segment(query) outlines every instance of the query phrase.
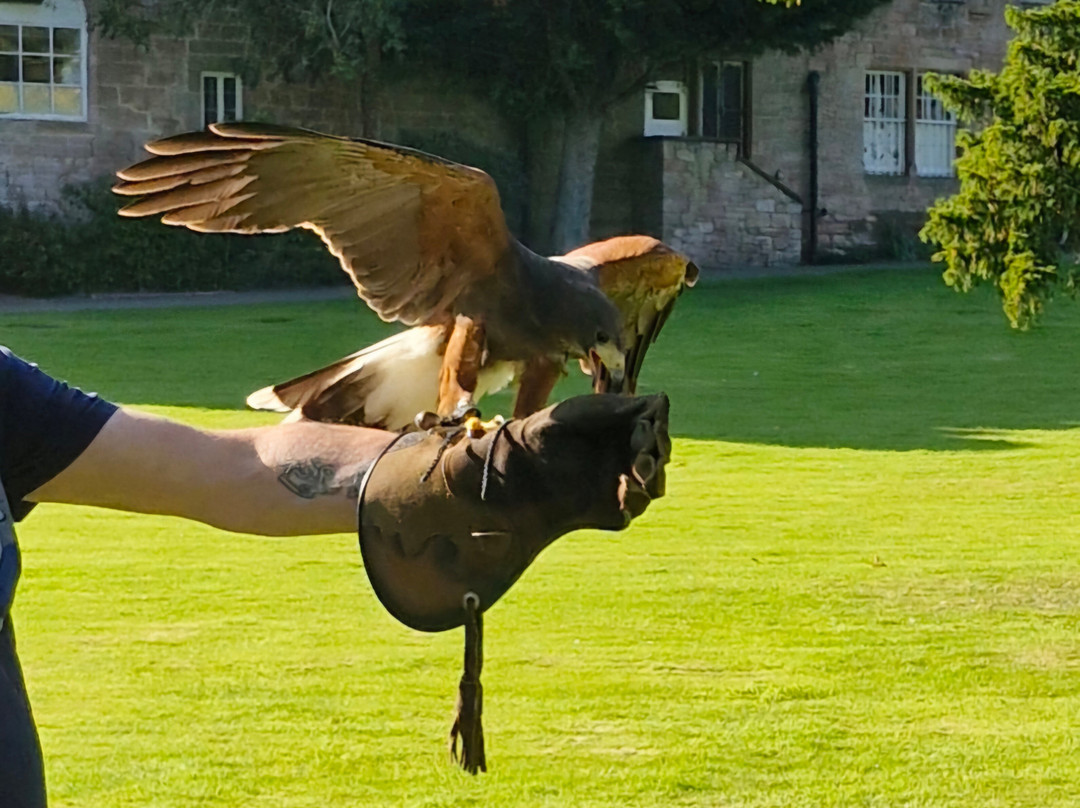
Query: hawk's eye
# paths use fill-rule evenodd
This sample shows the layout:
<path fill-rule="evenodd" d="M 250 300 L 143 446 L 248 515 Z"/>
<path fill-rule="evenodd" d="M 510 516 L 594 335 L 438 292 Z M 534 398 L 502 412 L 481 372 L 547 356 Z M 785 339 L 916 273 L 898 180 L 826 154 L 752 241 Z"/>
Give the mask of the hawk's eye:
<path fill-rule="evenodd" d="M 598 331 L 596 335 L 596 344 L 605 344 L 611 341 L 610 336 L 606 332 L 602 331 Z"/>

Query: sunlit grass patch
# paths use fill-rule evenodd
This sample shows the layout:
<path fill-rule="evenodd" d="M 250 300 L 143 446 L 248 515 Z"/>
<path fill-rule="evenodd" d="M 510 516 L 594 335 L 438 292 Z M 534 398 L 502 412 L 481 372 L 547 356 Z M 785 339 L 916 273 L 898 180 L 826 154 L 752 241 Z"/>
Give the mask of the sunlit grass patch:
<path fill-rule="evenodd" d="M 231 535 L 179 520 L 44 506 L 19 528 L 27 565 L 14 616 L 47 757 L 53 804 L 64 806 L 527 806 L 1072 806 L 1080 799 L 1080 561 L 1080 437 L 1075 344 L 1080 312 L 1062 305 L 1032 334 L 1009 332 L 992 300 L 953 295 L 930 272 L 704 285 L 686 295 L 646 363 L 642 386 L 670 393 L 675 446 L 666 499 L 654 503 L 627 533 L 578 533 L 552 545 L 487 617 L 485 715 L 491 773 L 473 780 L 447 765 L 443 745 L 460 668 L 460 636 L 411 633 L 384 614 L 364 578 L 353 536 L 288 540 Z M 230 309 L 14 316 L 0 322 L 0 342 L 102 395 L 203 426 L 232 429 L 276 420 L 241 408 L 250 390 L 320 365 L 390 332 L 352 302 L 333 302 Z M 568 379 L 562 392 L 584 390 L 583 379 Z"/>

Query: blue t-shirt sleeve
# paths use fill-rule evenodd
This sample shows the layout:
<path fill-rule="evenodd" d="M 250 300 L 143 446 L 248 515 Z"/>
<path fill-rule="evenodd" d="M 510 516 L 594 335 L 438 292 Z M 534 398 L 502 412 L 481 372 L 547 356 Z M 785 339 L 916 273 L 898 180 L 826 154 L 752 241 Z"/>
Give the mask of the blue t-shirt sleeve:
<path fill-rule="evenodd" d="M 92 394 L 88 394 L 55 379 L 0 346 L 0 476 L 16 521 L 23 518 L 34 505 L 23 498 L 58 474 L 81 454 L 116 410 L 116 406 Z"/>

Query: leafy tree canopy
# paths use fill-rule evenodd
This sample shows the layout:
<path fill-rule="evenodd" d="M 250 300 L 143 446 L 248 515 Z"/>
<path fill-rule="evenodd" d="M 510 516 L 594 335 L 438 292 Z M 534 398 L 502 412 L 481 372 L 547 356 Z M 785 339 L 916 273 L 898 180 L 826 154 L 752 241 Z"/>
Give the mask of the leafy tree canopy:
<path fill-rule="evenodd" d="M 189 30 L 195 20 L 231 16 L 248 24 L 275 72 L 288 79 L 357 76 L 371 67 L 373 45 L 392 55 L 408 50 L 410 63 L 474 79 L 510 112 L 526 115 L 607 105 L 644 84 L 654 70 L 684 62 L 707 50 L 724 50 L 748 56 L 770 48 L 789 52 L 823 43 L 848 30 L 862 15 L 889 0 L 671 0 L 507 0 L 275 0 L 271 14 L 265 0 L 100 0 L 94 19 L 107 35 L 125 37 L 144 43 L 153 31 L 178 33 Z"/>
<path fill-rule="evenodd" d="M 426 63 L 446 66 L 456 74 L 471 77 L 514 115 L 524 117 L 583 109 L 602 109 L 641 87 L 660 70 L 685 63 L 708 51 L 719 51 L 748 56 L 770 48 L 790 52 L 824 43 L 849 29 L 860 17 L 888 0 L 832 0 L 828 2 L 785 0 L 598 0 L 584 3 L 576 0 L 415 0 L 410 50 Z"/>
<path fill-rule="evenodd" d="M 963 292 L 981 283 L 995 283 L 1012 326 L 1027 327 L 1057 289 L 1072 289 L 1080 239 L 1080 0 L 1062 0 L 1045 8 L 1028 10 L 1006 9 L 1007 22 L 1016 32 L 1001 72 L 974 71 L 968 79 L 951 76 L 930 76 L 929 85 L 969 128 L 959 132 L 957 170 L 961 189 L 953 197 L 937 201 L 920 236 L 938 247 L 933 259 L 945 262 L 945 282 Z"/>
<path fill-rule="evenodd" d="M 329 76 L 352 80 L 372 68 L 374 47 L 382 53 L 400 53 L 404 45 L 403 15 L 411 0 L 275 0 L 271 5 L 262 0 L 100 0 L 94 20 L 106 35 L 123 37 L 145 45 L 152 33 L 186 34 L 198 20 L 235 20 L 248 26 L 252 36 L 260 45 L 261 61 L 286 80 L 317 79 Z M 249 68 L 261 72 L 262 64 L 254 63 Z"/>

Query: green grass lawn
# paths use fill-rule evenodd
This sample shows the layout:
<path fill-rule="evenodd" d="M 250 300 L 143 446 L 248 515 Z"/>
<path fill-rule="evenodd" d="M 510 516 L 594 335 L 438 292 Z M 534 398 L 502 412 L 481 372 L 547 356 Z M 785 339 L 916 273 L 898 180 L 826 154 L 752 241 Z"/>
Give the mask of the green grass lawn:
<path fill-rule="evenodd" d="M 443 745 L 460 670 L 461 634 L 425 635 L 403 628 L 382 611 L 365 580 L 353 536 L 274 541 L 228 534 L 183 521 L 45 505 L 19 528 L 26 565 L 14 615 L 47 760 L 52 805 L 86 808 L 218 806 L 794 806 L 1074 806 L 1080 803 L 1080 407 L 1080 308 L 1062 303 L 1033 333 L 1013 333 L 989 295 L 956 296 L 930 271 L 704 284 L 685 296 L 646 364 L 642 387 L 670 393 L 675 446 L 667 495 L 623 534 L 578 533 L 553 545 L 488 615 L 485 719 L 491 773 L 474 779 L 447 764 Z M 122 402 L 207 426 L 240 427 L 274 420 L 239 408 L 247 391 L 323 363 L 390 332 L 353 301 L 244 308 L 3 316 L 0 341 L 61 376 Z M 583 381 L 570 379 L 560 392 L 583 391 Z"/>

